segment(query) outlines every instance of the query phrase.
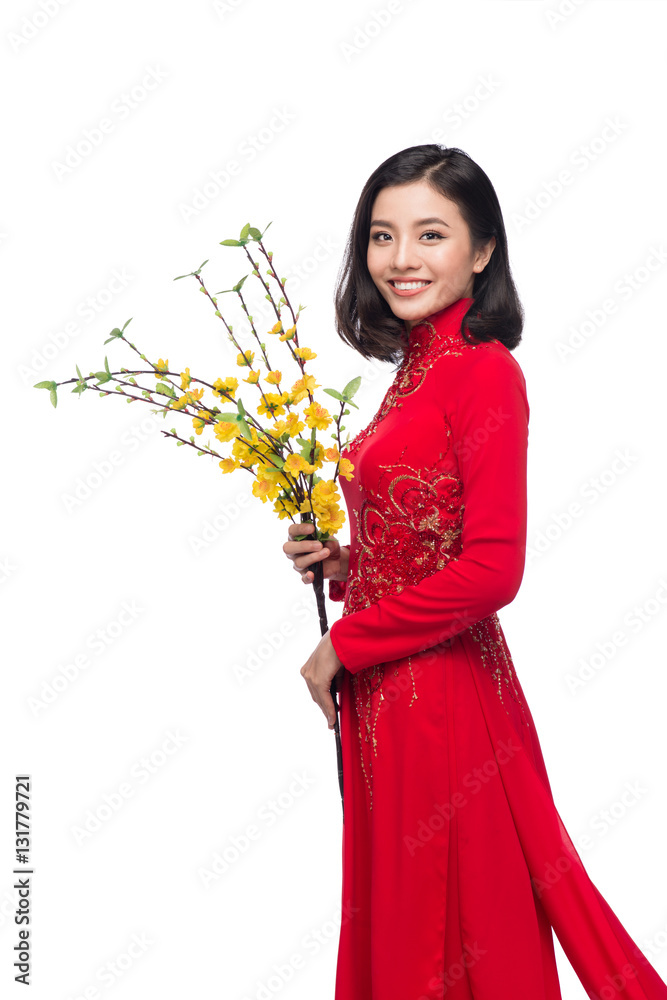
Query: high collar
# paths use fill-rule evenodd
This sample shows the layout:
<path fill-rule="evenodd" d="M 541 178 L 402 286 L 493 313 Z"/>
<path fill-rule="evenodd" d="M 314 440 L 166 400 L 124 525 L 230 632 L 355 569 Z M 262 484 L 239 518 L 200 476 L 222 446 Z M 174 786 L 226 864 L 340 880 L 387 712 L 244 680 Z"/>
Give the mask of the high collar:
<path fill-rule="evenodd" d="M 414 325 L 408 333 L 408 352 L 417 344 L 422 343 L 424 336 L 431 333 L 431 327 L 435 330 L 438 339 L 456 339 L 460 337 L 461 324 L 463 317 L 470 307 L 474 300 L 472 297 L 461 297 L 461 298 L 442 309 L 426 317 Z"/>

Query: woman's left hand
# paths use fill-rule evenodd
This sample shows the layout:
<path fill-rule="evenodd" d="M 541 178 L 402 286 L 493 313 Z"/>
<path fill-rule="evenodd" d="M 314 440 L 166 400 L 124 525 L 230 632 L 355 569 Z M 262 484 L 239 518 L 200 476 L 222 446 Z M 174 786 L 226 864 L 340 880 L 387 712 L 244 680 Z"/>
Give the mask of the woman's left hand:
<path fill-rule="evenodd" d="M 333 678 L 343 672 L 344 667 L 337 655 L 332 644 L 329 630 L 322 637 L 318 645 L 300 671 L 307 683 L 313 700 L 318 704 L 326 716 L 329 730 L 335 727 L 336 711 L 330 689 Z"/>

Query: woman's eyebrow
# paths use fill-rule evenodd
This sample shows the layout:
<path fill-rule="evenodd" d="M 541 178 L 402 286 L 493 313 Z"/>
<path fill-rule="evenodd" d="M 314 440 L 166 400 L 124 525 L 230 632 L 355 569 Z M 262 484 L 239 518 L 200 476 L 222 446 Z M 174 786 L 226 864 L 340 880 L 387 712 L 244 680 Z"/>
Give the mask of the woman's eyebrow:
<path fill-rule="evenodd" d="M 448 228 L 452 228 L 442 219 L 434 217 L 418 220 L 414 223 L 416 227 L 424 225 L 437 223 L 447 227 Z M 376 219 L 371 221 L 371 225 L 383 226 L 387 228 L 394 228 L 392 223 L 388 222 L 388 221 Z"/>

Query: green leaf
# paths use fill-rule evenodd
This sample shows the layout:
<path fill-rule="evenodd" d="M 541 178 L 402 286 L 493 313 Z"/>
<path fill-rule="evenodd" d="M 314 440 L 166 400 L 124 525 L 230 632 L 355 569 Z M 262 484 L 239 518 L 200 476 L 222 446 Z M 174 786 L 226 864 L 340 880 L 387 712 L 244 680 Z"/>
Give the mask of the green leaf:
<path fill-rule="evenodd" d="M 79 368 L 77 364 L 76 367 L 77 373 L 80 379 L 83 377 Z"/>
<path fill-rule="evenodd" d="M 231 412 L 227 411 L 227 412 L 220 413 L 217 417 L 217 422 L 223 421 L 230 421 L 237 422 L 239 415 L 237 412 Z"/>
<path fill-rule="evenodd" d="M 249 227 L 248 233 L 252 238 L 253 240 L 258 241 L 260 240 L 262 235 L 259 230 L 253 227 Z"/>
<path fill-rule="evenodd" d="M 80 394 L 88 388 L 85 383 L 79 383 L 71 390 L 73 394 L 74 393 Z"/>
<path fill-rule="evenodd" d="M 50 390 L 56 390 L 56 382 L 52 381 L 43 381 L 36 384 L 33 387 L 49 389 Z"/>
<path fill-rule="evenodd" d="M 243 245 L 237 240 L 229 239 L 228 240 L 224 240 L 220 242 L 220 245 L 229 246 L 239 246 Z"/>
<path fill-rule="evenodd" d="M 337 399 L 341 401 L 345 401 L 345 397 L 339 392 L 333 389 L 329 388 L 325 388 L 323 391 L 327 393 Z"/>
<path fill-rule="evenodd" d="M 344 387 L 343 391 L 343 395 L 347 401 L 348 400 L 351 399 L 356 393 L 359 388 L 361 381 L 361 376 L 357 376 L 357 377 L 353 379 Z"/>
<path fill-rule="evenodd" d="M 238 422 L 241 427 L 243 434 L 243 436 L 249 440 L 251 440 L 251 434 L 250 429 L 248 425 L 244 419 L 238 417 Z"/>
<path fill-rule="evenodd" d="M 250 229 L 250 225 L 248 222 L 242 229 L 240 235 L 240 239 L 243 240 L 247 239 Z"/>
<path fill-rule="evenodd" d="M 269 222 L 261 235 L 262 238 L 272 223 L 273 222 Z"/>
<path fill-rule="evenodd" d="M 237 401 L 237 403 L 238 411 L 241 416 L 244 416 L 246 412 L 244 408 L 243 404 L 240 398 Z"/>
<path fill-rule="evenodd" d="M 208 261 L 208 259 L 203 262 L 197 270 L 184 275 L 178 276 L 172 280 L 179 280 L 182 278 L 189 276 L 193 276 L 198 275 L 203 267 Z"/>
<path fill-rule="evenodd" d="M 239 292 L 248 276 L 249 275 L 245 275 L 234 287 L 233 285 L 232 291 L 237 292 Z"/>
<path fill-rule="evenodd" d="M 107 373 L 107 374 L 111 375 L 110 371 L 107 357 L 105 356 L 104 362 L 105 364 L 105 369 Z"/>
<path fill-rule="evenodd" d="M 104 383 L 112 380 L 106 371 L 104 372 L 96 372 L 95 377 L 100 383 Z"/>
<path fill-rule="evenodd" d="M 132 318 L 131 318 L 127 320 L 123 327 L 121 332 L 123 332 L 132 320 Z"/>
<path fill-rule="evenodd" d="M 154 391 L 172 398 L 175 398 L 175 393 L 173 388 L 171 385 L 161 382 L 157 382 L 156 386 Z"/>
<path fill-rule="evenodd" d="M 50 395 L 50 400 L 55 409 L 56 406 L 57 408 L 57 393 L 55 388 L 51 390 Z"/>

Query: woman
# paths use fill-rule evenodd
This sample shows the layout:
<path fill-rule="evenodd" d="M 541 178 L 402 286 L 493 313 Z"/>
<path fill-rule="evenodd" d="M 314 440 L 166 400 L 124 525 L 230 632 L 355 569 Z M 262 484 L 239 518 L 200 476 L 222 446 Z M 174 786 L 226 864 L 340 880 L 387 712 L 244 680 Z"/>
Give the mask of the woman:
<path fill-rule="evenodd" d="M 343 611 L 300 670 L 332 729 L 336 714 L 329 687 L 338 677 L 344 782 L 342 919 L 335 1000 L 557 1000 L 560 996 L 552 927 L 589 996 L 601 1000 L 667 1000 L 667 987 L 616 917 L 587 874 L 554 804 L 536 730 L 496 613 L 515 598 L 523 576 L 526 545 L 526 476 L 529 409 L 523 372 L 511 352 L 521 340 L 523 313 L 510 272 L 504 223 L 494 188 L 481 168 L 461 150 L 423 144 L 403 150 L 382 163 L 365 184 L 357 207 L 336 293 L 337 333 L 363 356 L 401 363 L 374 419 L 342 451 L 354 464 L 354 478 L 340 481 L 350 516 L 350 545 L 289 540 L 283 548 L 306 584 L 313 580 L 312 564 L 321 560 L 331 599 L 344 602 Z M 288 536 L 310 531 L 313 525 L 292 524 Z"/>

